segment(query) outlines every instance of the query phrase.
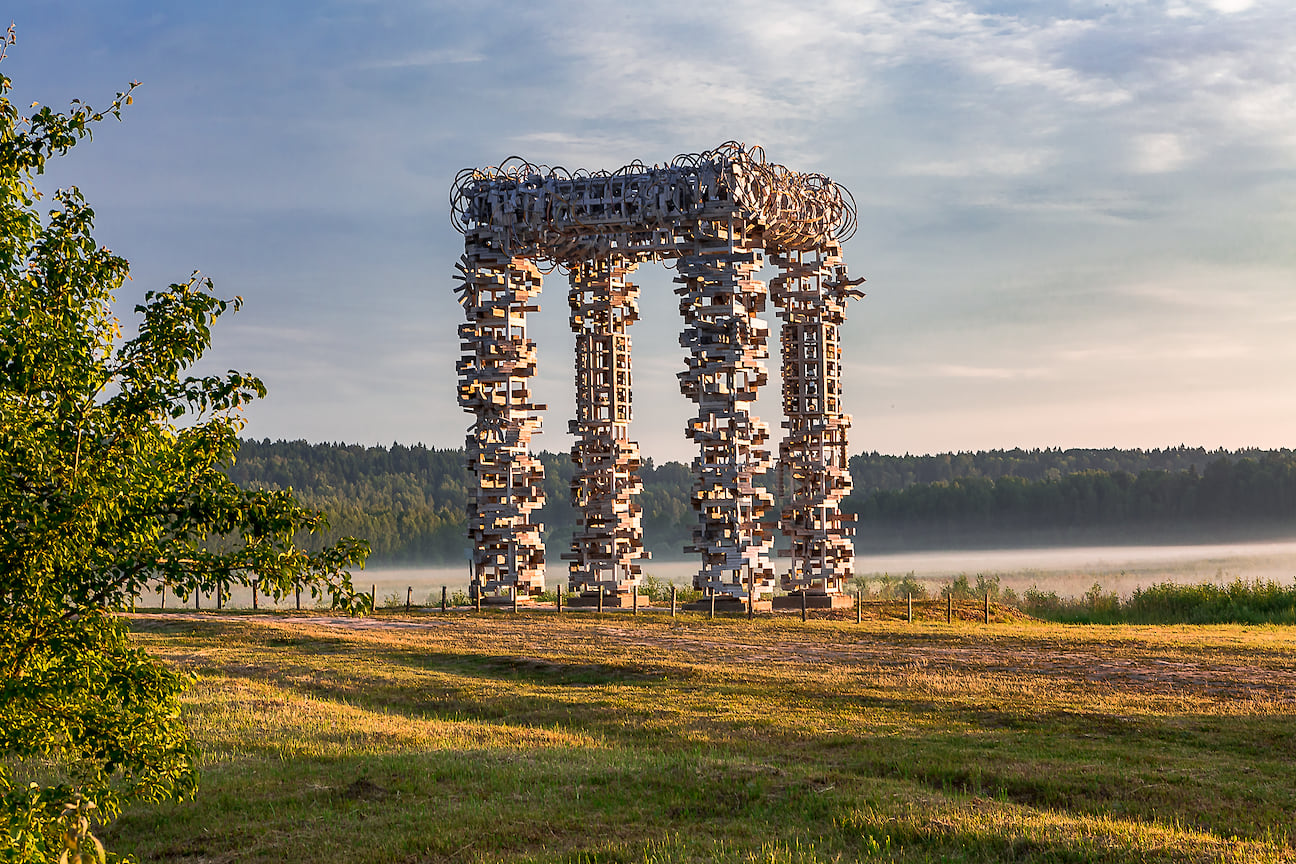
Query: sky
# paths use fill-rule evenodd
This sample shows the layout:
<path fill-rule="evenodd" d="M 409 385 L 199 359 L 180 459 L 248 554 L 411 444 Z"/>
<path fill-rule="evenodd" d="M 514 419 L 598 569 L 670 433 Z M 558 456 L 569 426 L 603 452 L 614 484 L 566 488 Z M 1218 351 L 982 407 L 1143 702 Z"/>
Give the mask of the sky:
<path fill-rule="evenodd" d="M 132 80 L 141 81 L 133 106 L 48 171 L 44 188 L 77 184 L 97 211 L 97 239 L 132 261 L 133 277 L 118 297 L 125 323 L 144 293 L 201 270 L 244 309 L 218 324 L 204 369 L 253 371 L 268 384 L 269 398 L 248 408 L 248 437 L 461 447 L 471 418 L 455 405 L 456 326 L 463 316 L 451 290 L 463 239 L 449 224 L 448 189 L 460 168 L 495 165 L 511 155 L 566 168 L 614 169 L 637 158 L 651 164 L 734 140 L 763 146 L 772 162 L 828 175 L 854 193 L 860 228 L 843 250 L 852 275 L 868 279 L 844 326 L 846 408 L 853 416 L 851 452 L 918 453 L 1017 447 L 1296 447 L 1296 5 L 1287 0 L 997 0 L 833 0 L 686 2 L 263 0 L 196 4 L 109 0 L 17 0 L 7 7 L 19 37 L 1 65 L 20 104 L 106 103 Z M 637 271 L 643 318 L 633 327 L 636 415 L 630 434 L 652 458 L 688 460 L 695 451 L 682 432 L 694 406 L 678 392 L 680 322 L 668 269 L 649 263 Z M 549 406 L 537 449 L 566 450 L 574 405 L 565 280 L 555 272 L 530 326 L 540 354 L 535 396 Z M 756 411 L 779 434 L 777 339 L 771 339 L 770 380 Z"/>

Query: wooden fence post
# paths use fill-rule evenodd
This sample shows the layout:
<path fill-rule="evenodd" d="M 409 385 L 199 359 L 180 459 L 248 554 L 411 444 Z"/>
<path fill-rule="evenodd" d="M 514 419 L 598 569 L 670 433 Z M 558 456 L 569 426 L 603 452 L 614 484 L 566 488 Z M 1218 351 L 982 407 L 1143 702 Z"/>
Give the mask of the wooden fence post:
<path fill-rule="evenodd" d="M 676 587 L 672 582 L 670 593 L 670 613 L 672 618 L 676 617 Z"/>
<path fill-rule="evenodd" d="M 602 586 L 599 586 L 598 601 L 597 611 L 601 614 L 604 610 L 604 590 Z"/>
<path fill-rule="evenodd" d="M 448 591 L 447 586 L 443 585 L 442 587 L 441 606 L 441 610 L 443 613 L 447 611 L 448 605 Z"/>
<path fill-rule="evenodd" d="M 713 590 L 710 596 L 710 601 L 709 618 L 714 619 L 715 614 L 716 592 Z"/>
<path fill-rule="evenodd" d="M 563 591 L 560 586 L 556 591 L 556 610 L 557 614 L 561 614 L 562 610 Z"/>
<path fill-rule="evenodd" d="M 988 590 L 986 590 L 984 598 L 984 616 L 985 624 L 990 624 L 990 599 Z"/>
<path fill-rule="evenodd" d="M 952 590 L 947 596 L 947 624 L 952 624 L 952 611 L 953 603 Z"/>
<path fill-rule="evenodd" d="M 856 597 L 856 624 L 862 623 L 862 590 L 857 590 Z"/>
<path fill-rule="evenodd" d="M 259 608 L 259 579 L 253 579 L 252 590 L 253 609 L 256 610 Z"/>
<path fill-rule="evenodd" d="M 301 606 L 301 589 L 299 584 L 295 588 L 295 598 L 296 610 L 300 612 Z"/>
<path fill-rule="evenodd" d="M 913 624 L 913 612 L 912 593 L 907 591 L 907 615 L 908 623 Z"/>
<path fill-rule="evenodd" d="M 632 608 L 634 616 L 638 614 L 638 607 L 639 593 L 638 588 L 636 585 L 632 590 Z"/>
<path fill-rule="evenodd" d="M 801 595 L 801 619 L 803 622 L 807 621 L 808 599 L 808 592 L 803 589 Z"/>
<path fill-rule="evenodd" d="M 518 593 L 518 586 L 514 584 L 511 588 L 511 598 L 512 612 L 515 613 L 518 611 L 518 604 L 519 600 Z"/>

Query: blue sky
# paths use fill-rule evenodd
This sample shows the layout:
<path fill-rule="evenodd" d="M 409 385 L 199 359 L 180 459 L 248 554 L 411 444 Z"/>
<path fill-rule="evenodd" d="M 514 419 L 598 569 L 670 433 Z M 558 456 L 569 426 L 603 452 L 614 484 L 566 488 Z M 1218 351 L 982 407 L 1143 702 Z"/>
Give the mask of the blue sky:
<path fill-rule="evenodd" d="M 2 65 L 23 104 L 105 103 L 130 80 L 141 80 L 135 106 L 51 171 L 46 186 L 78 184 L 98 211 L 99 238 L 134 264 L 123 313 L 145 292 L 201 269 L 246 306 L 217 329 L 210 365 L 254 371 L 269 385 L 269 398 L 250 409 L 247 435 L 460 447 L 469 418 L 454 405 L 457 308 L 450 279 L 462 238 L 448 226 L 448 187 L 459 168 L 495 164 L 512 154 L 564 167 L 615 168 L 636 158 L 652 163 L 734 139 L 764 146 L 770 158 L 844 183 L 859 203 L 860 230 L 844 249 L 852 274 L 869 280 L 846 325 L 846 405 L 855 418 L 851 449 L 898 453 L 1022 446 L 1296 446 L 1296 8 L 1287 0 L 1158 0 L 1154 2 L 657 2 L 223 2 L 219 4 L 22 0 L 10 6 L 20 39 Z M 683 361 L 669 270 L 641 267 L 643 319 L 634 329 L 636 421 L 631 434 L 655 458 L 691 458 L 682 430 L 693 409 L 674 383 Z M 533 327 L 540 349 L 539 399 L 550 404 L 539 448 L 566 449 L 572 374 L 563 279 L 554 274 Z M 772 375 L 758 412 L 778 430 L 777 375 Z"/>

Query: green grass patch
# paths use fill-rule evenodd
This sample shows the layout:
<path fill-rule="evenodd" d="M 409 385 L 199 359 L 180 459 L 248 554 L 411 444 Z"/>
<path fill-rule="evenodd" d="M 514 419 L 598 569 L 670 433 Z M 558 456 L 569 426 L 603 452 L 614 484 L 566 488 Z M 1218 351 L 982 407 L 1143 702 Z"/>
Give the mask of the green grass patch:
<path fill-rule="evenodd" d="M 989 625 L 937 621 L 738 619 L 492 611 L 383 618 L 393 626 L 337 626 L 310 616 L 189 620 L 164 616 L 135 619 L 135 633 L 151 652 L 197 676 L 185 700 L 186 718 L 202 753 L 203 777 L 196 801 L 133 809 L 104 833 L 110 847 L 161 862 L 322 860 L 333 861 L 723 862 L 930 861 L 1296 861 L 1296 674 L 1291 665 L 1296 633 L 1286 628 L 1077 627 L 1025 621 Z"/>
<path fill-rule="evenodd" d="M 1028 613 L 1045 619 L 1068 623 L 1193 624 L 1264 624 L 1287 625 L 1296 624 L 1296 583 L 1287 586 L 1268 579 L 1248 581 L 1238 578 L 1224 585 L 1207 582 L 1192 585 L 1167 582 L 1136 588 L 1128 599 L 1124 599 L 1096 584 L 1080 598 L 1061 598 L 1054 592 L 1026 591 L 1018 604 Z"/>

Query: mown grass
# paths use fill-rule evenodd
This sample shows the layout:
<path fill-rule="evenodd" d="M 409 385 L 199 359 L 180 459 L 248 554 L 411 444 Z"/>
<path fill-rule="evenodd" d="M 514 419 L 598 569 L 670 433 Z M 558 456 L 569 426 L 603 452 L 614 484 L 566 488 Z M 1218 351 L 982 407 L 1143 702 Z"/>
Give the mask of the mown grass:
<path fill-rule="evenodd" d="M 722 618 L 495 612 L 386 617 L 382 627 L 360 630 L 300 617 L 159 616 L 134 619 L 135 634 L 153 653 L 197 675 L 184 710 L 202 754 L 203 779 L 196 801 L 133 810 L 103 833 L 110 846 L 151 861 L 261 861 L 808 862 L 876 859 L 906 861 L 1296 861 L 1296 633 L 1286 628 L 1076 627 L 1025 621 L 997 624 L 834 620 Z"/>

